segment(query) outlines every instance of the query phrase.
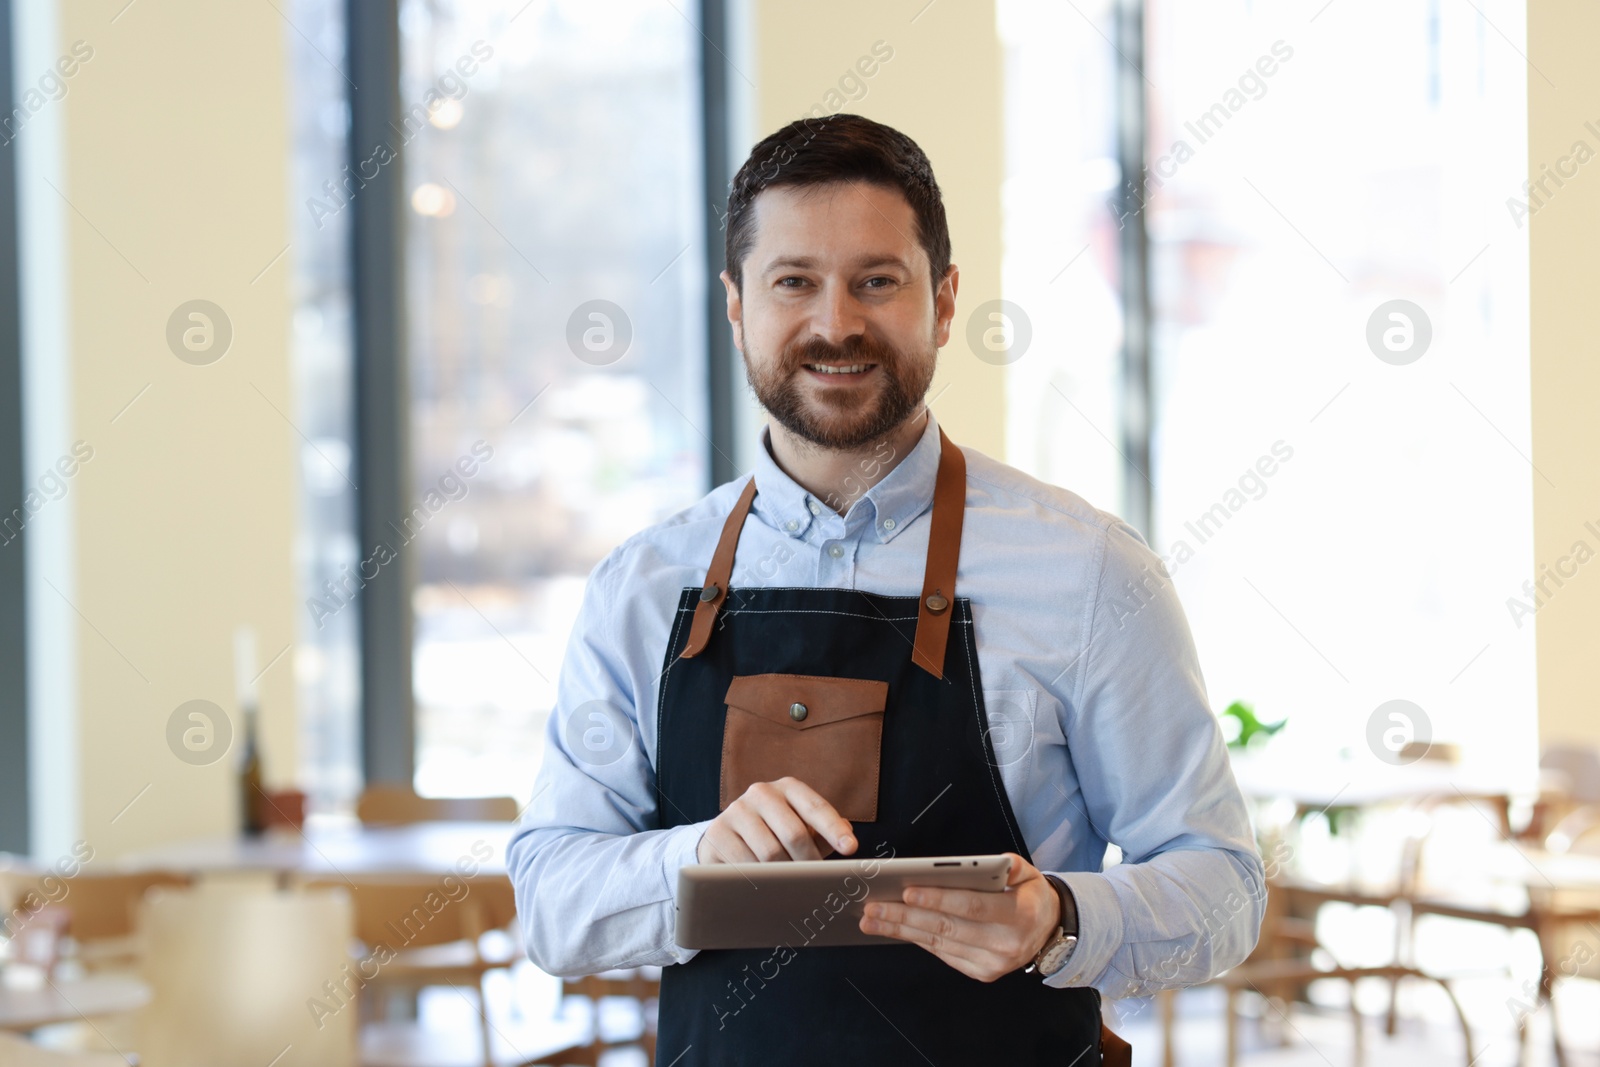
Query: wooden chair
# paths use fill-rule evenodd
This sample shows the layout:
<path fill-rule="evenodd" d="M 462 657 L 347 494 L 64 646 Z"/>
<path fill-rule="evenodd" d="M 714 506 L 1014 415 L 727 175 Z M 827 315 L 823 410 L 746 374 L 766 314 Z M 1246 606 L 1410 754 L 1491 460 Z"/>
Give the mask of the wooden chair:
<path fill-rule="evenodd" d="M 38 880 L 45 871 L 26 857 L 0 851 L 0 921 L 10 915 L 18 905 L 23 891 Z"/>
<path fill-rule="evenodd" d="M 138 943 L 134 932 L 138 905 L 151 889 L 186 889 L 192 882 L 187 876 L 165 872 L 147 872 L 131 874 L 84 873 L 65 881 L 66 893 L 61 902 L 68 915 L 66 932 L 73 942 L 72 956 L 91 971 L 134 966 L 137 962 Z"/>
<path fill-rule="evenodd" d="M 1274 879 L 1269 883 L 1267 905 L 1257 946 L 1247 960 L 1205 984 L 1219 985 L 1226 991 L 1225 1008 L 1226 1032 L 1225 1065 L 1235 1067 L 1238 1061 L 1239 1004 L 1242 993 L 1255 993 L 1267 1001 L 1278 1017 L 1286 1020 L 1310 983 L 1327 978 L 1353 983 L 1364 978 L 1380 978 L 1395 984 L 1403 979 L 1416 979 L 1439 985 L 1450 999 L 1462 1027 L 1467 1049 L 1467 1067 L 1472 1067 L 1471 1035 L 1464 1013 L 1447 982 L 1413 968 L 1396 965 L 1356 968 L 1324 964 L 1313 957 L 1318 950 L 1331 960 L 1333 954 L 1318 942 L 1314 932 L 1316 910 L 1332 901 L 1386 907 L 1393 898 L 1375 894 L 1352 902 L 1352 894 L 1325 892 Z M 1176 1048 L 1175 991 L 1168 989 L 1156 994 L 1163 1037 L 1163 1066 L 1172 1067 L 1177 1063 Z M 1350 1011 L 1353 1018 L 1355 1061 L 1364 1063 L 1364 1018 L 1356 1009 L 1352 990 Z"/>
<path fill-rule="evenodd" d="M 153 991 L 151 1003 L 139 1014 L 137 1047 L 142 1067 L 214 1067 L 219 1064 L 272 1064 L 291 1046 L 296 1067 L 351 1067 L 356 1057 L 357 1010 L 336 991 L 348 964 L 353 920 L 349 895 L 341 891 L 288 892 L 247 887 L 202 886 L 189 890 L 154 890 L 139 906 L 142 975 Z"/>
<path fill-rule="evenodd" d="M 26 857 L 0 851 L 0 940 L 14 939 L 21 931 L 52 898 L 36 894 L 41 880 L 46 872 Z"/>
<path fill-rule="evenodd" d="M 1456 878 L 1436 876 L 1430 858 L 1460 843 L 1462 833 L 1469 835 L 1473 846 L 1511 837 L 1509 798 L 1502 794 L 1465 793 L 1453 790 L 1375 809 L 1378 817 L 1401 829 L 1393 841 L 1393 863 L 1366 881 L 1322 882 L 1291 874 L 1277 878 L 1274 886 L 1292 902 L 1300 958 L 1307 958 L 1316 942 L 1313 932 L 1320 908 L 1328 904 L 1385 908 L 1394 915 L 1395 933 L 1391 965 L 1405 972 L 1416 971 L 1413 956 L 1416 920 L 1425 913 L 1499 922 L 1504 913 L 1488 906 L 1478 893 L 1461 891 L 1461 877 L 1471 872 L 1456 872 Z M 1390 978 L 1390 996 L 1384 1032 L 1392 1037 L 1397 1032 L 1399 985 L 1411 974 L 1398 972 Z M 1430 751 L 1427 758 L 1448 759 L 1450 752 Z M 1527 926 L 1515 916 L 1499 925 Z M 1454 899 L 1443 898 L 1447 886 Z M 1472 854 L 1471 847 L 1459 850 Z"/>
<path fill-rule="evenodd" d="M 1454 1004 L 1454 995 L 1446 982 L 1413 966 L 1410 955 L 1415 919 L 1427 909 L 1417 903 L 1424 897 L 1427 850 L 1441 813 L 1473 808 L 1472 823 L 1483 834 L 1505 833 L 1508 816 L 1504 797 L 1455 794 L 1424 797 L 1387 808 L 1385 817 L 1406 828 L 1397 838 L 1393 865 L 1370 878 L 1337 883 L 1311 880 L 1299 874 L 1279 872 L 1270 877 L 1266 912 L 1256 948 L 1244 963 L 1211 982 L 1227 990 L 1228 1064 L 1235 1062 L 1239 993 L 1255 991 L 1287 1017 L 1288 1006 L 1304 1000 L 1307 987 L 1313 982 L 1330 977 L 1353 983 L 1364 978 L 1383 978 L 1390 986 L 1389 1008 L 1385 1020 L 1385 1033 L 1397 1033 L 1399 987 L 1403 981 L 1418 980 L 1441 986 Z M 1395 918 L 1394 956 L 1388 966 L 1356 968 L 1342 966 L 1315 934 L 1318 913 L 1328 904 L 1389 909 Z M 1163 1061 L 1166 1067 L 1176 1064 L 1173 993 L 1167 990 L 1157 995 L 1165 1041 Z M 1360 1041 L 1361 1018 L 1351 1003 Z M 1469 1047 L 1472 1040 L 1457 1006 Z"/>
<path fill-rule="evenodd" d="M 1564 817 L 1576 809 L 1600 805 L 1600 747 L 1551 743 L 1543 747 L 1540 758 L 1540 789 L 1530 821 L 1519 839 L 1540 844 Z"/>
<path fill-rule="evenodd" d="M 1558 888 L 1539 893 L 1540 900 L 1529 902 L 1544 962 L 1540 992 L 1551 1012 L 1553 1030 L 1557 1029 L 1556 1005 L 1553 996 L 1555 981 L 1577 978 L 1600 981 L 1600 954 L 1594 936 L 1600 926 L 1600 891 L 1593 889 Z M 1549 852 L 1600 855 L 1600 805 L 1588 804 L 1571 810 L 1554 828 L 1546 840 L 1545 847 Z M 1566 1056 L 1557 1036 L 1556 1055 L 1558 1063 L 1565 1063 Z"/>
<path fill-rule="evenodd" d="M 1593 746 L 1581 745 L 1552 744 L 1545 746 L 1541 754 L 1540 765 L 1542 769 L 1555 772 L 1564 779 L 1565 791 L 1576 805 L 1589 805 L 1600 804 L 1600 750 Z"/>
<path fill-rule="evenodd" d="M 610 1051 L 637 1047 L 644 1051 L 647 1063 L 655 1063 L 657 1028 L 656 1014 L 660 993 L 660 968 L 650 967 L 634 970 L 614 971 L 573 979 L 563 979 L 562 997 L 581 997 L 590 1001 L 592 1024 L 589 1042 L 525 1062 L 521 1067 L 548 1067 L 576 1065 L 580 1067 L 598 1067 L 601 1057 Z M 600 1000 L 612 997 L 626 998 L 637 1004 L 641 1022 L 641 1031 L 637 1036 L 615 1039 L 602 1036 L 599 1025 Z"/>
<path fill-rule="evenodd" d="M 519 810 L 515 799 L 510 797 L 473 797 L 425 798 L 417 795 L 409 787 L 379 784 L 368 786 L 358 800 L 357 813 L 359 820 L 366 825 L 396 825 L 430 821 L 485 821 L 508 822 L 516 820 Z"/>
<path fill-rule="evenodd" d="M 1316 909 L 1331 899 L 1344 900 L 1344 894 L 1330 896 L 1286 882 L 1270 886 L 1261 943 L 1249 959 L 1213 980 L 1226 991 L 1226 1067 L 1236 1067 L 1238 1051 L 1238 1002 L 1241 993 L 1252 992 L 1265 998 L 1284 1020 L 1304 988 L 1312 982 L 1331 978 L 1351 983 L 1368 978 L 1384 979 L 1394 988 L 1403 980 L 1423 981 L 1441 987 L 1452 1005 L 1463 1032 L 1466 1067 L 1472 1067 L 1475 1059 L 1468 1020 L 1448 981 L 1413 967 L 1397 964 L 1367 967 L 1346 967 L 1335 961 L 1330 965 L 1315 958 L 1317 952 L 1334 961 L 1333 954 L 1317 941 L 1313 927 Z M 1364 1062 L 1364 1019 L 1357 1009 L 1352 988 L 1350 1010 L 1354 1025 L 1354 1054 L 1357 1064 Z M 1360 902 L 1382 906 L 1383 898 L 1375 897 Z"/>
<path fill-rule="evenodd" d="M 1562 1067 L 1569 1061 L 1560 1038 L 1553 992 L 1556 978 L 1579 977 L 1600 979 L 1600 960 L 1594 957 L 1592 932 L 1600 921 L 1600 895 L 1593 890 L 1566 889 L 1530 890 L 1515 907 L 1453 891 L 1456 887 L 1423 877 L 1424 862 L 1420 856 L 1407 856 L 1408 880 L 1403 900 L 1406 927 L 1411 928 L 1421 916 L 1446 917 L 1507 928 L 1531 930 L 1538 939 L 1543 963 L 1535 999 L 1550 1009 L 1555 1062 Z M 1588 805 L 1571 809 L 1542 842 L 1550 852 L 1580 851 L 1600 854 L 1600 806 Z M 1525 1045 L 1529 1036 L 1524 1017 L 1519 1019 L 1519 1038 Z M 1413 938 L 1405 938 L 1406 952 Z"/>
<path fill-rule="evenodd" d="M 396 876 L 319 879 L 306 882 L 307 889 L 342 888 L 349 893 L 353 908 L 354 934 L 362 946 L 360 962 L 351 969 L 362 978 L 358 988 L 369 991 L 369 1003 L 379 1004 L 386 992 L 437 986 L 470 986 L 477 992 L 485 1065 L 492 1064 L 492 1033 L 483 981 L 490 970 L 507 969 L 521 956 L 514 937 L 499 951 L 484 946 L 484 934 L 512 926 L 516 917 L 513 889 L 509 879 L 489 877 Z"/>

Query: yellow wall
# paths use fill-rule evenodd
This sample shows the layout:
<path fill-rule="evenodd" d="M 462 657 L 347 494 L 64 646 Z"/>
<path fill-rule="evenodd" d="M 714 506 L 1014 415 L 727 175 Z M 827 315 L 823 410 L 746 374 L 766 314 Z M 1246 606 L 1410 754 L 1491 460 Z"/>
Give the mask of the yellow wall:
<path fill-rule="evenodd" d="M 1530 219 L 1532 460 L 1544 477 L 1534 476 L 1535 572 L 1569 554 L 1579 539 L 1600 552 L 1600 536 L 1585 527 L 1588 522 L 1600 530 L 1600 367 L 1596 339 L 1600 332 L 1594 294 L 1600 290 L 1600 264 L 1594 256 L 1595 235 L 1600 234 L 1600 175 L 1591 161 Z M 1584 124 L 1600 119 L 1600 70 L 1593 61 L 1591 43 L 1600 39 L 1600 7 L 1575 0 L 1530 0 L 1528 11 L 1529 104 L 1530 175 L 1570 154 L 1575 141 L 1585 140 L 1592 151 L 1600 151 L 1600 138 Z M 1600 561 L 1590 560 L 1558 588 L 1536 615 L 1540 740 L 1600 744 Z"/>
<path fill-rule="evenodd" d="M 56 183 L 66 200 L 72 434 L 95 450 L 75 478 L 81 835 L 105 858 L 154 842 L 223 831 L 234 825 L 233 754 L 203 768 L 180 762 L 167 747 L 166 722 L 179 703 L 202 697 L 233 711 L 232 633 L 240 622 L 256 626 L 262 667 L 294 638 L 293 545 L 296 447 L 288 356 L 290 251 L 262 273 L 288 243 L 285 27 L 273 5 L 167 0 L 126 5 L 126 0 L 73 0 L 59 5 L 61 52 L 80 40 L 93 50 L 61 102 L 62 152 Z M 217 303 L 233 322 L 232 348 L 209 367 L 182 363 L 167 346 L 167 319 L 178 305 L 198 297 Z M 295 767 L 293 653 L 286 653 L 262 679 L 268 778 L 288 781 Z"/>
<path fill-rule="evenodd" d="M 1004 458 L 1004 368 L 978 360 L 966 346 L 967 315 L 982 302 L 1000 297 L 1001 266 L 1002 96 L 1001 57 L 993 0 L 966 0 L 928 4 L 928 0 L 820 0 L 802 5 L 782 0 L 755 0 L 751 31 L 753 69 L 743 72 L 756 85 L 754 115 L 758 138 L 822 105 L 824 112 L 852 111 L 896 127 L 914 139 L 928 154 L 945 198 L 960 286 L 951 342 L 942 352 L 930 396 L 939 396 L 932 408 L 953 439 L 997 458 Z M 894 52 L 865 83 L 864 95 L 845 77 L 880 39 Z M 730 78 L 736 88 L 743 86 L 737 73 Z"/>

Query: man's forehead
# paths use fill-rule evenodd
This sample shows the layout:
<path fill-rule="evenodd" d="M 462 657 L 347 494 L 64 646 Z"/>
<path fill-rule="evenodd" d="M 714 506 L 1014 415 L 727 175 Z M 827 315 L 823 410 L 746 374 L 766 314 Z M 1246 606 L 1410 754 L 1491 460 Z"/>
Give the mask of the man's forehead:
<path fill-rule="evenodd" d="M 897 189 L 863 182 L 834 182 L 818 185 L 773 187 L 760 194 L 753 205 L 755 240 L 752 250 L 760 270 L 777 266 L 819 266 L 821 260 L 846 262 L 855 267 L 899 263 L 909 267 L 926 256 L 915 236 L 917 223 L 911 205 Z"/>

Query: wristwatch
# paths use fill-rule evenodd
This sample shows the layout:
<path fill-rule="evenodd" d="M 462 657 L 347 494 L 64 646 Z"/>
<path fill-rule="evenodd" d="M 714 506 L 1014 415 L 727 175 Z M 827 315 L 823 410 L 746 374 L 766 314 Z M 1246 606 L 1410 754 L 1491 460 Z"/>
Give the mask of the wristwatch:
<path fill-rule="evenodd" d="M 1060 971 L 1069 960 L 1077 945 L 1078 917 L 1074 898 L 1067 884 L 1053 874 L 1044 875 L 1058 895 L 1061 911 L 1060 922 L 1056 931 L 1025 969 L 1026 972 L 1036 972 L 1046 978 Z"/>

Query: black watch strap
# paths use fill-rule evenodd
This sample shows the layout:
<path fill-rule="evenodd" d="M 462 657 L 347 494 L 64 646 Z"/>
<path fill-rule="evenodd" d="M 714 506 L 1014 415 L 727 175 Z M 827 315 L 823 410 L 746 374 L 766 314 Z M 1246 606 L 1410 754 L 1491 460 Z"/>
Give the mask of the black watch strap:
<path fill-rule="evenodd" d="M 1060 927 L 1065 933 L 1075 935 L 1079 933 L 1079 916 L 1075 898 L 1070 888 L 1062 879 L 1052 874 L 1043 875 L 1055 890 L 1060 901 L 1061 913 Z"/>

